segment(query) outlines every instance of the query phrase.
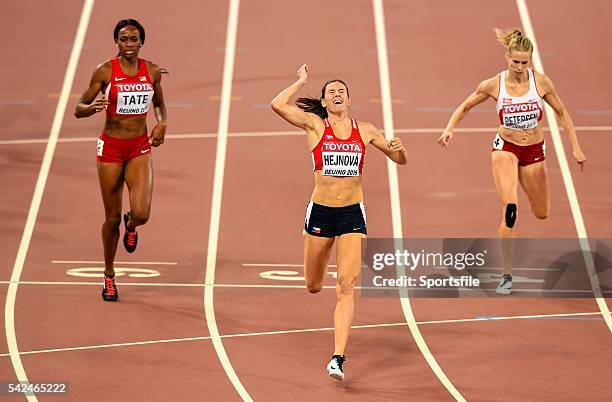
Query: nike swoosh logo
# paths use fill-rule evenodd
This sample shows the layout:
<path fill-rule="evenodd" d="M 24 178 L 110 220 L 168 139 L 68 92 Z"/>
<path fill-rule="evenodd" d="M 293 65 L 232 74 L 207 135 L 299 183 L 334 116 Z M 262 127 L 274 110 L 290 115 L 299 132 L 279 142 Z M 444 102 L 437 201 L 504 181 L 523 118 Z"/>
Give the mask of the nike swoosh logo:
<path fill-rule="evenodd" d="M 127 79 L 124 77 L 115 77 L 115 81 L 121 81 Z"/>
<path fill-rule="evenodd" d="M 142 150 L 140 151 L 142 155 L 143 154 L 146 153 L 150 151 L 150 149 L 145 149 L 147 150 Z"/>

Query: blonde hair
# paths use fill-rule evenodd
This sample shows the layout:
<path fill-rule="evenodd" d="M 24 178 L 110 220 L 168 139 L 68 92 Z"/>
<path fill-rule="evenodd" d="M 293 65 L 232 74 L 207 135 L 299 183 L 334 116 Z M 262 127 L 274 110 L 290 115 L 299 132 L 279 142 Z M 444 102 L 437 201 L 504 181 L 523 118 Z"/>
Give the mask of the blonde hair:
<path fill-rule="evenodd" d="M 518 29 L 514 28 L 505 29 L 495 28 L 494 30 L 498 41 L 508 49 L 508 53 L 512 53 L 514 51 L 528 52 L 531 54 L 533 51 L 533 45 L 531 41 Z"/>

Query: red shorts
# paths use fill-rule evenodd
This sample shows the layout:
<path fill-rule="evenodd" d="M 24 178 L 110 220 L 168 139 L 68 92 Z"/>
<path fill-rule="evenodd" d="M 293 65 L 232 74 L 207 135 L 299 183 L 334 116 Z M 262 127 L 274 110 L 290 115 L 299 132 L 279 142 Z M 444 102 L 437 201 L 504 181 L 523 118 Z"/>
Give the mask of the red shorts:
<path fill-rule="evenodd" d="M 518 166 L 525 166 L 545 160 L 546 145 L 544 141 L 535 144 L 524 146 L 518 145 L 502 139 L 498 132 L 492 144 L 492 152 L 497 151 L 505 151 L 513 153 L 518 159 Z"/>
<path fill-rule="evenodd" d="M 97 141 L 97 161 L 103 163 L 116 163 L 123 164 L 141 155 L 151 154 L 151 148 L 148 136 L 146 133 L 138 137 L 127 139 L 112 137 L 102 133 Z"/>

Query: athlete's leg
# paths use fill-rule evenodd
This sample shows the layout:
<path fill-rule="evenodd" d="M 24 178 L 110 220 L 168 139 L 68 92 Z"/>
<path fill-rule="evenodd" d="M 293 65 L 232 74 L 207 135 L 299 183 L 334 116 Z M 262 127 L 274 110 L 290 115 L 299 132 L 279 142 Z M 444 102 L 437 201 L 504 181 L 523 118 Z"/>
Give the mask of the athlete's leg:
<path fill-rule="evenodd" d="M 513 251 L 515 232 L 516 209 L 518 204 L 518 159 L 514 154 L 504 151 L 495 151 L 491 153 L 493 175 L 496 187 L 502 206 L 501 210 L 502 214 L 501 221 L 498 231 L 498 237 L 500 237 L 502 246 L 502 268 L 503 274 L 511 274 L 511 263 Z"/>
<path fill-rule="evenodd" d="M 338 273 L 336 285 L 337 301 L 334 317 L 335 339 L 335 346 L 334 355 L 343 355 L 348 339 L 350 327 L 352 323 L 354 310 L 354 287 L 359 277 L 361 268 L 361 242 L 365 235 L 356 233 L 350 233 L 339 236 L 336 247 L 336 251 L 338 268 Z"/>
<path fill-rule="evenodd" d="M 304 274 L 309 292 L 316 293 L 322 289 L 327 271 L 328 262 L 330 254 L 335 238 L 321 237 L 313 236 L 304 232 Z"/>
<path fill-rule="evenodd" d="M 105 268 L 106 275 L 114 275 L 114 260 L 116 252 L 119 235 L 119 228 L 121 220 L 122 194 L 124 180 L 123 176 L 124 172 L 123 165 L 118 163 L 97 163 L 98 175 L 105 212 L 105 220 L 102 226 L 102 236 L 104 252 Z"/>
<path fill-rule="evenodd" d="M 543 161 L 524 166 L 519 166 L 518 175 L 521 186 L 529 198 L 531 209 L 535 216 L 540 219 L 546 219 L 549 214 L 550 205 L 549 196 L 549 190 L 546 165 L 544 161 Z"/>
<path fill-rule="evenodd" d="M 130 208 L 130 216 L 127 224 L 128 230 L 133 230 L 138 226 L 143 225 L 148 221 L 150 214 L 152 196 L 153 180 L 152 160 L 150 155 L 143 155 L 130 160 L 127 165 L 125 171 L 125 180 L 129 190 Z"/>

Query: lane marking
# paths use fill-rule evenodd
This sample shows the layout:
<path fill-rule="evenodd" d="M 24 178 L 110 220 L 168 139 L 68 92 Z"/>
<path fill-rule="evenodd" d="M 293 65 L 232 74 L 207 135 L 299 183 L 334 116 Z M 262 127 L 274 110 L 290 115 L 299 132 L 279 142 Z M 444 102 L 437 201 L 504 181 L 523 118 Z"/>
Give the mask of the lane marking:
<path fill-rule="evenodd" d="M 11 99 L 0 99 L 0 105 L 14 105 L 18 106 L 29 105 L 33 105 L 35 101 L 31 100 Z"/>
<path fill-rule="evenodd" d="M 263 131 L 241 132 L 230 132 L 226 135 L 230 138 L 269 137 L 300 136 L 305 136 L 304 131 L 294 131 Z M 165 139 L 212 139 L 217 138 L 218 133 L 178 133 L 174 134 L 167 134 Z M 395 134 L 440 134 L 444 128 L 401 128 L 395 130 Z M 47 139 L 42 138 L 38 139 L 0 140 L 0 145 L 42 144 L 47 143 Z M 464 133 L 486 133 L 491 134 L 497 131 L 499 127 L 476 127 L 468 128 L 457 128 L 453 131 Z M 612 126 L 576 126 L 576 131 L 603 132 L 607 133 L 612 131 Z M 64 143 L 94 142 L 98 137 L 73 137 L 71 138 L 59 138 L 57 142 Z M 550 127 L 544 127 L 544 131 L 550 131 Z M 561 126 L 559 131 L 563 131 Z"/>
<path fill-rule="evenodd" d="M 158 261 L 150 262 L 125 262 L 115 261 L 115 264 L 128 265 L 177 265 L 177 262 L 156 262 Z M 51 263 L 58 264 L 104 264 L 104 261 L 78 261 L 62 260 L 52 260 Z"/>
<path fill-rule="evenodd" d="M 230 99 L 230 101 L 242 101 L 244 97 L 240 96 L 231 96 Z M 221 100 L 221 96 L 215 95 L 211 96 L 210 95 L 208 99 L 214 101 L 219 101 Z"/>
<path fill-rule="evenodd" d="M 379 72 L 385 138 L 390 141 L 395 135 L 393 120 L 391 89 L 389 72 L 383 0 L 372 0 L 373 3 Z M 411 306 L 407 291 L 403 288 L 400 292 L 400 301 L 404 315 L 411 333 L 420 351 L 433 371 L 440 381 L 457 401 L 466 401 L 442 370 L 429 349 L 417 325 Z M 401 207 L 399 193 L 399 183 L 397 171 L 397 167 L 394 162 L 386 157 L 391 205 L 391 212 L 393 227 L 393 236 L 396 240 L 395 248 L 402 251 L 403 247 L 402 241 L 403 233 L 401 215 Z M 405 270 L 403 266 L 397 265 L 397 274 L 399 278 L 405 275 Z"/>
<path fill-rule="evenodd" d="M 61 352 L 109 348 L 170 343 L 186 342 L 204 340 L 210 340 L 211 336 L 178 338 L 157 340 L 119 343 L 95 345 L 74 347 L 36 350 L 20 352 L 21 355 L 26 355 Z M 600 312 L 583 312 L 579 313 L 569 313 L 538 315 L 481 317 L 462 319 L 455 319 L 417 322 L 418 325 L 448 324 L 457 323 L 499 321 L 525 319 L 549 319 L 569 317 L 577 317 L 593 315 L 600 315 Z M 292 334 L 333 331 L 334 327 L 317 328 L 273 331 L 220 335 L 221 338 L 232 338 Z M 407 325 L 406 321 L 405 322 L 389 323 L 358 325 L 351 326 L 351 329 L 367 329 L 391 327 L 402 327 Z M 0 358 L 9 356 L 9 354 L 0 354 Z"/>
<path fill-rule="evenodd" d="M 92 11 L 94 0 L 85 0 L 83 6 L 79 21 L 78 26 L 63 82 L 61 92 L 56 109 L 32 199 L 23 233 L 13 268 L 8 288 L 5 306 L 5 329 L 9 353 L 18 381 L 23 382 L 29 382 L 20 358 L 15 331 L 14 312 L 16 298 L 19 282 L 37 218 L 50 168 L 61 128 L 80 55 Z M 27 396 L 28 401 L 37 401 L 36 396 Z"/>
<path fill-rule="evenodd" d="M 64 94 L 62 93 L 49 93 L 48 92 L 47 97 L 51 99 L 55 99 L 62 98 L 60 97 Z M 68 98 L 73 99 L 79 99 L 81 95 L 82 94 L 76 93 L 70 93 L 69 95 L 68 93 Z"/>
<path fill-rule="evenodd" d="M 259 288 L 282 289 L 291 289 L 306 290 L 304 285 L 257 284 L 224 284 L 182 283 L 160 282 L 121 282 L 117 285 L 124 286 L 178 287 L 194 287 L 199 288 L 206 287 L 229 288 Z M 513 293 L 551 293 L 560 294 L 592 294 L 592 290 L 582 289 L 548 290 L 550 289 L 513 289 Z M 76 285 L 74 286 L 84 285 L 99 286 L 101 282 L 71 281 L 19 281 L 18 285 Z M 491 293 L 495 293 L 495 288 L 479 289 L 460 288 L 459 291 L 463 293 L 468 293 L 472 292 L 479 293 L 487 292 Z M 438 293 L 444 291 L 456 293 L 457 289 L 413 289 L 412 292 L 433 292 Z M 355 289 L 360 290 L 364 289 L 371 290 L 386 290 L 379 287 L 369 287 L 355 286 Z M 324 285 L 323 289 L 336 290 L 335 285 Z M 0 281 L 0 285 L 7 285 L 13 282 L 9 281 Z M 139 276 L 132 273 L 131 277 L 149 277 L 154 275 Z M 612 290 L 601 292 L 607 295 L 612 295 Z M 467 296 L 462 299 L 474 298 L 480 296 Z M 337 272 L 330 272 L 329 275 L 333 277 Z M 129 273 L 130 267 L 125 269 Z M 397 291 L 390 288 L 389 291 Z M 422 296 L 418 298 L 426 298 L 428 297 Z M 389 297 L 377 297 L 385 299 Z M 497 283 L 497 280 L 491 283 Z M 303 280 L 303 278 L 298 279 Z"/>
<path fill-rule="evenodd" d="M 562 175 L 563 180 L 582 251 L 588 275 L 591 282 L 594 297 L 607 325 L 610 332 L 612 332 L 612 315 L 602 294 L 598 276 L 595 268 L 587 233 L 576 192 L 563 145 L 555 113 L 551 106 L 545 103 L 545 109 L 546 115 L 549 125 L 554 148 Z M 536 40 L 535 33 L 530 18 L 526 2 L 525 0 L 516 0 L 516 2 L 522 23 L 526 34 L 532 41 L 533 45 L 533 63 L 537 70 L 544 73 L 544 69 Z"/>
<path fill-rule="evenodd" d="M 128 268 L 116 266 L 114 268 L 116 277 L 121 277 L 126 275 L 129 277 L 142 278 L 156 277 L 162 275 L 159 271 L 141 268 Z M 79 267 L 70 269 L 66 271 L 66 274 L 70 276 L 93 278 L 91 277 L 100 278 L 104 277 L 105 266 L 99 267 Z"/>
<path fill-rule="evenodd" d="M 221 201 L 223 189 L 223 183 L 227 144 L 233 78 L 240 0 L 230 0 L 229 6 L 222 85 L 215 164 L 212 195 L 205 278 L 205 284 L 214 285 L 221 209 Z M 252 401 L 251 397 L 239 379 L 230 361 L 222 342 L 216 322 L 213 300 L 213 286 L 204 286 L 204 306 L 206 322 L 214 348 L 223 367 L 229 379 L 240 396 L 245 401 Z"/>

